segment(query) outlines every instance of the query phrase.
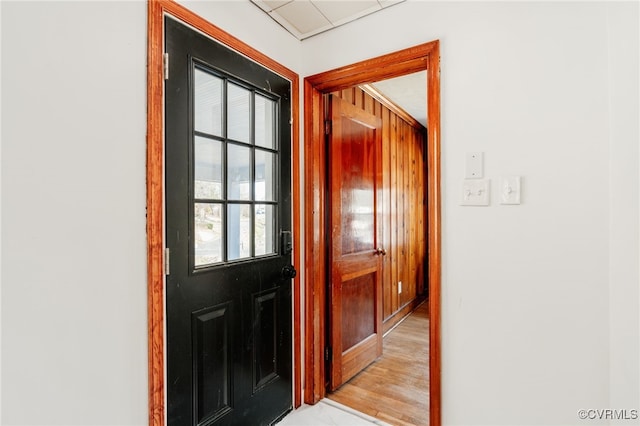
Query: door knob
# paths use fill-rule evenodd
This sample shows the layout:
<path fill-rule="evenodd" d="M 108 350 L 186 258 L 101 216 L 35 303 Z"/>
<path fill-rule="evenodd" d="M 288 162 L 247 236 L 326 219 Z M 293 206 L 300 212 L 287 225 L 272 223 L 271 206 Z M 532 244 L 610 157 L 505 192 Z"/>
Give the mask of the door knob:
<path fill-rule="evenodd" d="M 283 267 L 281 272 L 282 278 L 287 279 L 292 279 L 296 277 L 297 273 L 297 272 L 293 265 L 288 265 Z"/>
<path fill-rule="evenodd" d="M 374 254 L 376 255 L 380 255 L 385 256 L 387 253 L 385 249 L 380 247 L 378 248 L 376 248 Z"/>

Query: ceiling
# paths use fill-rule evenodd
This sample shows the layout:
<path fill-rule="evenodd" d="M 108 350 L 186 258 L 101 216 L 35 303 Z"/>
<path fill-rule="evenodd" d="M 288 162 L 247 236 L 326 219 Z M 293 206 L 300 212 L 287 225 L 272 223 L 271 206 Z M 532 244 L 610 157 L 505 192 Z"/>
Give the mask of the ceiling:
<path fill-rule="evenodd" d="M 358 19 L 404 1 L 405 0 L 249 0 L 260 8 L 296 38 L 301 41 L 313 36 L 352 22 Z M 426 72 L 417 73 L 369 84 L 381 95 L 402 109 L 426 127 L 427 116 L 426 107 L 427 99 Z"/>
<path fill-rule="evenodd" d="M 424 126 L 427 127 L 427 70 L 369 84 L 378 92 L 390 101 L 401 108 Z"/>
<path fill-rule="evenodd" d="M 250 0 L 298 39 L 303 40 L 317 34 L 324 32 L 403 1 L 405 0 Z"/>

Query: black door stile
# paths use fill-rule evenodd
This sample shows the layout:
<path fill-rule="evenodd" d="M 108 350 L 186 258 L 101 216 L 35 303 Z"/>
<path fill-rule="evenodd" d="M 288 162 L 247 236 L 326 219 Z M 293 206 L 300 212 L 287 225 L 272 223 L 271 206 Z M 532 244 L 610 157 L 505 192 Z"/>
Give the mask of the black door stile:
<path fill-rule="evenodd" d="M 166 280 L 167 390 L 167 421 L 169 425 L 266 425 L 272 423 L 292 408 L 292 306 L 290 266 L 291 254 L 284 237 L 291 231 L 291 129 L 289 121 L 291 106 L 291 85 L 289 81 L 245 57 L 166 16 L 165 21 L 165 48 L 169 58 L 169 79 L 165 81 L 165 116 L 166 242 L 170 252 L 170 272 Z M 246 89 L 250 96 L 248 120 L 251 124 L 248 140 L 234 140 L 226 129 L 226 106 L 223 112 L 223 130 L 218 134 L 194 129 L 194 80 L 196 72 L 218 78 L 224 82 L 223 96 L 227 96 L 231 86 Z M 207 199 L 196 196 L 196 140 L 203 140 L 206 146 L 220 146 L 222 162 L 209 173 L 224 176 L 219 186 L 224 189 Z M 248 178 L 248 199 L 226 190 L 231 178 L 225 175 L 237 160 L 226 152 L 234 149 L 247 153 L 249 171 L 243 171 Z M 274 146 L 259 146 L 256 141 L 256 102 L 266 100 L 267 108 L 274 104 Z M 196 206 L 205 206 L 211 217 L 212 228 L 221 229 L 222 234 L 210 233 L 221 245 L 213 249 L 196 249 Z M 273 197 L 258 195 L 257 180 L 269 172 L 273 175 Z M 244 254 L 237 260 L 227 247 L 234 242 L 231 233 L 239 233 L 249 244 L 241 246 Z M 263 243 L 264 255 L 258 248 L 258 233 L 271 243 Z M 233 212 L 247 212 L 243 219 L 230 220 Z M 197 265 L 203 257 L 205 252 L 213 259 Z"/>

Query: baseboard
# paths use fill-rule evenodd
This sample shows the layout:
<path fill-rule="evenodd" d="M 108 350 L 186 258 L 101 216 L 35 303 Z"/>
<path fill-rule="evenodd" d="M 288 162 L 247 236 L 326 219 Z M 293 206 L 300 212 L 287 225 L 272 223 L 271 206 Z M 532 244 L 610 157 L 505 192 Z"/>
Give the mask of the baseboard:
<path fill-rule="evenodd" d="M 423 302 L 428 298 L 425 296 L 418 296 L 418 297 L 407 303 L 397 311 L 391 316 L 384 320 L 383 325 L 383 335 L 385 335 L 398 324 L 404 319 L 412 312 Z"/>

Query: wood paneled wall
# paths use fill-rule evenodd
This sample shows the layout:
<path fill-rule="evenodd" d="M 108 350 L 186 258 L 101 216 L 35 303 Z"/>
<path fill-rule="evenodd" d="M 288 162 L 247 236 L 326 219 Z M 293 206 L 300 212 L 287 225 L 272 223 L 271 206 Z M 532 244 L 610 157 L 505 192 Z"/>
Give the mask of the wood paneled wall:
<path fill-rule="evenodd" d="M 382 202 L 383 208 L 382 245 L 387 251 L 383 264 L 383 317 L 386 331 L 415 307 L 426 291 L 427 267 L 427 231 L 426 200 L 427 194 L 426 129 L 417 123 L 410 123 L 358 87 L 332 93 L 338 96 L 382 119 Z M 403 292 L 399 293 L 399 282 Z"/>

